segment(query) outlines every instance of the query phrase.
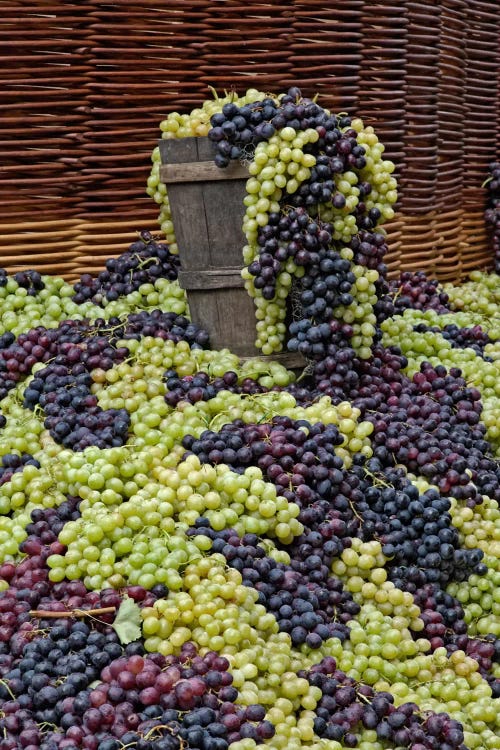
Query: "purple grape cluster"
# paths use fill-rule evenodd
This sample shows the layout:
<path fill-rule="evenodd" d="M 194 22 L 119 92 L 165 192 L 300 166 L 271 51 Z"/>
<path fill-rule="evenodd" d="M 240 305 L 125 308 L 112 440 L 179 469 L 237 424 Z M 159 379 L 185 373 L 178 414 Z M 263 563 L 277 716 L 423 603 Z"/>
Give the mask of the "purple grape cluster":
<path fill-rule="evenodd" d="M 27 290 L 28 295 L 34 296 L 45 287 L 41 274 L 35 270 L 26 270 L 15 273 L 13 277 L 19 286 Z"/>
<path fill-rule="evenodd" d="M 26 465 L 33 465 L 40 469 L 40 463 L 29 454 L 23 453 L 19 455 L 15 454 L 4 454 L 0 459 L 0 486 L 10 480 L 15 472 L 22 471 Z"/>
<path fill-rule="evenodd" d="M 338 156 L 338 168 L 332 171 L 344 171 L 352 166 L 365 167 L 364 150 L 356 143 L 351 145 L 348 134 L 343 136 L 340 129 L 350 124 L 349 118 L 332 115 L 310 99 L 302 97 L 301 90 L 293 86 L 279 101 L 269 97 L 239 107 L 233 102 L 224 105 L 221 112 L 212 116 L 208 137 L 215 145 L 215 164 L 222 168 L 227 166 L 231 160 L 238 160 L 250 156 L 259 142 L 270 139 L 276 131 L 288 127 L 298 130 L 316 128 L 320 136 L 317 146 L 329 157 Z M 324 183 L 332 175 L 320 172 L 313 173 L 313 183 Z M 318 197 L 331 198 L 333 187 L 332 183 L 329 194 L 318 192 L 314 202 L 318 203 Z M 321 187 L 325 190 L 329 189 L 327 185 Z"/>
<path fill-rule="evenodd" d="M 436 583 L 444 587 L 450 580 L 465 580 L 472 573 L 483 574 L 486 569 L 482 563 L 483 553 L 479 550 L 464 550 L 460 548 L 458 533 L 451 521 L 449 499 L 441 496 L 437 490 L 429 490 L 421 495 L 416 487 L 407 478 L 403 469 L 382 469 L 377 459 L 367 460 L 359 454 L 340 487 L 338 495 L 332 502 L 334 509 L 343 502 L 348 508 L 347 513 L 354 516 L 349 524 L 342 518 L 331 518 L 332 528 L 338 528 L 343 523 L 351 533 L 367 541 L 376 538 L 381 542 L 384 554 L 389 558 L 386 567 L 391 578 L 398 587 L 412 592 L 428 583 Z M 301 512 L 301 518 L 307 515 L 309 507 Z"/>
<path fill-rule="evenodd" d="M 375 730 L 379 741 L 403 748 L 414 750 L 437 750 L 445 747 L 450 750 L 467 750 L 464 744 L 464 734 L 460 724 L 445 713 L 421 712 L 416 704 L 408 703 L 395 707 L 394 698 L 390 693 L 377 692 L 367 685 L 359 684 L 336 667 L 335 659 L 326 656 L 319 664 L 315 665 L 309 670 L 298 672 L 299 676 L 305 677 L 312 685 L 321 688 L 322 696 L 315 710 L 314 731 L 319 737 L 340 742 L 346 747 L 354 747 L 358 745 L 357 727 Z"/>
<path fill-rule="evenodd" d="M 396 314 L 402 314 L 406 309 L 427 310 L 434 310 L 440 313 L 450 313 L 448 294 L 440 289 L 438 280 L 428 277 L 424 271 L 413 272 L 409 271 L 403 271 L 398 278 L 387 281 L 379 289 L 379 298 L 375 306 L 375 310 L 379 322 Z"/>
<path fill-rule="evenodd" d="M 333 348 L 327 356 L 314 363 L 314 368 L 312 374 L 313 388 L 318 394 L 330 396 L 334 404 L 346 400 L 348 394 L 355 391 L 360 382 L 360 373 L 361 363 L 355 352 L 348 344 L 348 338 L 352 333 L 352 327 L 347 324 L 337 322 L 333 340 Z"/>
<path fill-rule="evenodd" d="M 244 378 L 240 384 L 237 375 L 234 371 L 227 371 L 223 376 L 212 378 L 207 372 L 199 371 L 194 375 L 180 377 L 175 370 L 169 370 L 164 373 L 167 389 L 165 400 L 168 405 L 175 408 L 180 401 L 188 401 L 193 404 L 199 401 L 207 401 L 215 397 L 220 391 L 224 390 L 241 394 L 254 394 L 267 392 L 269 390 L 251 378 Z"/>
<path fill-rule="evenodd" d="M 432 650 L 445 646 L 451 651 L 459 648 L 465 650 L 468 642 L 467 631 L 467 626 L 464 619 L 464 610 L 459 602 L 435 583 L 428 583 L 418 588 L 413 594 L 415 603 L 419 606 L 421 613 L 420 617 L 424 624 L 424 629 L 420 632 L 418 637 L 425 637 L 429 639 Z"/>
<path fill-rule="evenodd" d="M 259 257 L 247 268 L 254 277 L 255 288 L 261 289 L 265 299 L 274 299 L 276 279 L 283 268 L 283 264 L 291 257 L 298 266 L 306 268 L 313 267 L 316 278 L 320 276 L 319 269 L 327 276 L 339 271 L 340 256 L 335 252 L 331 257 L 327 253 L 331 244 L 333 230 L 331 224 L 312 219 L 305 208 L 298 207 L 286 213 L 270 212 L 267 224 L 259 229 L 257 239 L 259 247 Z M 344 273 L 350 269 L 350 264 L 343 260 L 340 264 L 340 270 Z M 339 303 L 332 294 L 329 300 L 331 306 L 334 302 Z M 353 275 L 347 290 L 349 291 L 354 280 Z M 337 260 L 337 267 L 329 262 Z M 336 290 L 341 280 L 331 289 Z M 316 268 L 322 262 L 321 269 Z"/>
<path fill-rule="evenodd" d="M 93 444 L 101 448 L 123 445 L 127 440 L 131 417 L 125 409 L 116 409 L 103 410 L 98 404 L 97 397 L 91 393 L 92 379 L 90 373 L 92 369 L 99 368 L 107 370 L 125 359 L 130 352 L 126 347 L 114 348 L 104 336 L 89 336 L 87 332 L 68 323 L 60 326 L 57 332 L 58 354 L 45 368 L 37 372 L 24 394 L 24 406 L 33 410 L 37 404 L 44 409 L 45 417 L 44 425 L 56 441 L 73 450 L 82 450 Z"/>
<path fill-rule="evenodd" d="M 20 656 L 23 648 L 34 628 L 29 616 L 29 609 L 38 606 L 43 597 L 47 597 L 53 589 L 48 579 L 48 568 L 45 562 L 50 554 L 59 553 L 64 550 L 57 540 L 57 535 L 67 521 L 78 519 L 80 498 L 70 497 L 58 507 L 32 510 L 31 522 L 26 529 L 28 536 L 20 545 L 20 552 L 27 556 L 17 564 L 5 560 L 0 567 L 0 580 L 7 582 L 10 587 L 0 593 L 0 676 L 5 666 L 10 667 L 13 656 Z M 6 660 L 3 666 L 1 662 L 2 658 Z"/>
<path fill-rule="evenodd" d="M 26 527 L 26 532 L 28 536 L 20 545 L 20 551 L 29 555 L 38 554 L 43 546 L 49 545 L 57 541 L 58 535 L 62 528 L 68 521 L 75 520 L 80 517 L 79 509 L 81 498 L 76 496 L 68 496 L 66 500 L 58 506 L 51 508 L 36 508 L 31 513 L 31 521 Z"/>
<path fill-rule="evenodd" d="M 64 698 L 77 695 L 99 677 L 101 670 L 113 660 L 122 654 L 122 649 L 117 636 L 112 629 L 107 635 L 97 632 L 91 633 L 90 627 L 84 622 L 74 622 L 66 618 L 51 627 L 47 638 L 35 638 L 24 646 L 22 657 L 14 668 L 4 676 L 4 681 L 8 685 L 0 685 L 3 700 L 7 700 L 10 692 L 25 708 L 29 708 L 32 717 L 38 723 L 45 722 L 66 728 L 60 704 Z M 47 622 L 41 621 L 43 626 Z"/>
<path fill-rule="evenodd" d="M 387 566 L 391 578 L 397 586 L 412 592 L 429 582 L 438 583 L 443 587 L 452 580 L 465 581 L 472 573 L 483 574 L 487 569 L 481 562 L 484 553 L 478 549 L 461 549 L 457 530 L 453 527 L 449 512 L 450 502 L 436 491 L 431 489 L 420 495 L 415 487 L 408 482 L 403 490 L 385 488 L 375 502 L 369 501 L 371 510 L 378 516 L 378 527 L 385 530 L 379 535 L 383 552 L 389 560 Z"/>
<path fill-rule="evenodd" d="M 211 128 L 208 133 L 208 137 L 215 145 L 214 163 L 221 168 L 227 167 L 231 160 L 238 160 L 255 148 L 258 142 L 269 139 L 276 132 L 276 127 L 271 123 L 279 111 L 279 105 L 273 98 L 267 97 L 262 100 L 240 107 L 233 102 L 224 104 L 221 112 L 214 114 L 211 118 Z"/>
<path fill-rule="evenodd" d="M 489 164 L 489 176 L 486 182 L 487 190 L 487 207 L 485 213 L 485 222 L 490 235 L 490 244 L 494 257 L 494 268 L 497 275 L 500 271 L 500 163 L 495 161 Z"/>
<path fill-rule="evenodd" d="M 54 439 L 66 447 L 79 451 L 91 445 L 102 448 L 123 445 L 127 440 L 131 417 L 125 409 L 102 410 L 98 405 L 97 397 L 91 393 L 92 378 L 91 371 L 96 368 L 106 371 L 129 356 L 128 348 L 115 346 L 120 339 L 140 339 L 144 336 L 153 336 L 176 342 L 186 340 L 193 349 L 208 345 L 208 334 L 183 316 L 157 310 L 131 314 L 125 321 L 114 317 L 107 321 L 99 319 L 92 324 L 87 321 L 65 321 L 55 329 L 34 329 L 13 342 L 8 337 L 6 348 L 0 351 L 8 371 L 4 387 L 6 394 L 24 374 L 28 373 L 36 361 L 50 362 L 36 374 L 24 392 L 24 406 L 33 410 L 38 405 L 44 409 L 46 427 Z"/>
<path fill-rule="evenodd" d="M 414 331 L 418 333 L 434 332 L 439 334 L 450 343 L 453 348 L 470 348 L 479 356 L 488 361 L 493 361 L 484 354 L 484 349 L 486 345 L 492 343 L 492 340 L 479 324 L 470 328 L 461 328 L 454 324 L 449 324 L 441 328 L 438 326 L 427 326 L 424 322 L 414 326 Z"/>
<path fill-rule="evenodd" d="M 500 640 L 490 633 L 482 638 L 471 638 L 466 635 L 454 636 L 449 637 L 446 647 L 449 654 L 460 649 L 479 664 L 478 670 L 481 675 L 489 684 L 492 691 L 492 697 L 496 698 L 500 697 L 500 678 L 493 675 L 492 672 L 493 663 L 500 663 Z"/>
<path fill-rule="evenodd" d="M 382 260 L 388 251 L 385 235 L 375 230 L 380 217 L 377 209 L 373 208 L 363 217 L 358 217 L 357 221 L 361 228 L 357 234 L 351 239 L 350 246 L 354 252 L 354 262 L 368 268 L 377 270 L 381 279 L 385 278 L 388 269 Z M 361 208 L 358 204 L 357 211 L 363 210 L 364 204 L 361 204 Z"/>
<path fill-rule="evenodd" d="M 342 258 L 332 246 L 332 225 L 310 217 L 305 207 L 298 207 L 285 213 L 271 213 L 267 224 L 259 230 L 257 242 L 260 248 L 259 257 L 248 266 L 248 272 L 254 276 L 254 287 L 261 289 L 264 299 L 272 300 L 276 292 L 276 282 L 286 260 L 292 257 L 295 264 L 304 269 L 304 275 L 296 285 L 297 303 L 300 309 L 289 325 L 290 338 L 287 345 L 290 351 L 298 351 L 308 358 L 319 361 L 329 354 L 334 355 L 339 347 L 345 346 L 353 332 L 350 327 L 340 325 L 333 315 L 334 309 L 340 305 L 349 306 L 353 300 L 351 292 L 355 279 L 350 262 Z"/>
<path fill-rule="evenodd" d="M 133 242 L 126 251 L 117 258 L 108 259 L 105 264 L 106 268 L 95 277 L 86 273 L 81 276 L 80 281 L 74 284 L 74 290 L 73 301 L 79 304 L 89 300 L 96 304 L 101 305 L 104 300 L 112 301 L 136 291 L 142 284 L 155 282 L 160 278 L 166 278 L 172 280 L 177 278 L 180 261 L 177 255 L 171 254 L 168 245 L 160 242 L 147 231 L 141 231 L 138 239 Z"/>
<path fill-rule="evenodd" d="M 292 561 L 290 565 L 279 563 L 267 556 L 256 535 L 247 533 L 241 539 L 234 530 L 228 529 L 216 532 L 209 527 L 208 519 L 199 518 L 195 528 L 188 531 L 189 535 L 203 534 L 212 539 L 212 551 L 223 554 L 229 566 L 240 571 L 244 585 L 255 588 L 259 594 L 259 603 L 275 616 L 281 631 L 289 633 L 294 647 L 305 643 L 311 648 L 319 648 L 322 642 L 333 636 L 343 641 L 348 637 L 349 631 L 346 624 L 361 608 L 352 600 L 352 595 L 343 588 L 342 582 L 331 575 L 329 566 L 325 565 L 321 555 L 313 553 L 303 555 L 301 560 Z"/>
<path fill-rule="evenodd" d="M 401 378 L 397 388 L 389 387 L 392 393 L 376 404 L 369 403 L 373 410 L 365 413 L 365 418 L 374 424 L 373 442 L 374 456 L 380 468 L 402 464 L 411 472 L 423 476 L 436 485 L 444 496 L 450 495 L 473 506 L 482 502 L 482 493 L 500 500 L 500 468 L 492 455 L 489 443 L 485 438 L 486 430 L 480 419 L 482 409 L 479 390 L 468 387 L 458 368 L 451 368 L 449 372 L 441 365 L 433 367 L 428 363 L 422 363 L 420 372 L 415 373 L 412 380 Z"/>
<path fill-rule="evenodd" d="M 57 330 L 38 327 L 20 335 L 17 339 L 10 331 L 0 335 L 0 400 L 2 400 L 13 387 L 30 373 L 35 363 L 40 362 L 46 362 L 56 355 L 57 347 Z"/>
<path fill-rule="evenodd" d="M 335 447 L 343 443 L 343 438 L 335 425 L 311 424 L 304 420 L 294 420 L 288 417 L 274 417 L 270 422 L 262 424 L 246 424 L 240 420 L 224 425 L 219 433 L 207 429 L 197 439 L 190 435 L 183 438 L 183 446 L 189 451 L 197 455 L 202 463 L 225 464 L 241 474 L 247 466 L 256 465 L 261 469 L 266 480 L 274 484 L 279 494 L 291 502 L 295 502 L 302 508 L 322 498 L 335 502 L 335 497 L 344 478 L 343 460 L 335 454 Z"/>

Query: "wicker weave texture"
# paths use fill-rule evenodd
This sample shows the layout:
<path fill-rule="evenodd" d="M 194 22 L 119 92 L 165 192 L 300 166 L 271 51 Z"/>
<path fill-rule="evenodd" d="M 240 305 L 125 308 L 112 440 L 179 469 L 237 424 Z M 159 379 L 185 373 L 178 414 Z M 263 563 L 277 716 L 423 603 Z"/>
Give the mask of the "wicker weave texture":
<path fill-rule="evenodd" d="M 483 187 L 488 162 L 498 157 L 500 142 L 500 68 L 498 61 L 500 22 L 497 0 L 431 0 L 370 3 L 364 0 L 331 3 L 309 0 L 246 2 L 239 0 L 82 0 L 6 0 L 0 23 L 0 228 L 2 235 L 0 265 L 12 270 L 29 265 L 73 280 L 85 271 L 98 272 L 107 258 L 123 251 L 139 229 L 155 228 L 157 208 L 145 193 L 151 152 L 159 135 L 158 124 L 171 110 L 188 111 L 210 95 L 208 86 L 242 92 L 251 85 L 270 92 L 283 91 L 289 84 L 299 85 L 306 95 L 318 94 L 321 105 L 360 116 L 375 128 L 396 168 L 401 192 L 396 217 L 388 227 L 390 272 L 422 268 L 444 279 L 455 279 L 489 262 L 483 215 L 486 196 Z"/>

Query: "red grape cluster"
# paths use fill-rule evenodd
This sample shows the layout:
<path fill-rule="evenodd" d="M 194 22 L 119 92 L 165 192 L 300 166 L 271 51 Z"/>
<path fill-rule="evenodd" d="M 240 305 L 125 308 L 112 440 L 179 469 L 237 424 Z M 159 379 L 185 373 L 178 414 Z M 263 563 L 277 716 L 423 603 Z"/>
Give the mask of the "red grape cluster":
<path fill-rule="evenodd" d="M 145 750 L 180 748 L 185 746 L 210 750 L 227 750 L 230 743 L 246 736 L 257 741 L 273 737 L 274 727 L 264 719 L 265 711 L 262 706 L 254 705 L 244 708 L 234 704 L 239 692 L 233 687 L 227 659 L 211 651 L 201 658 L 190 642 L 183 645 L 180 657 L 163 657 L 158 654 L 143 656 L 138 653 L 120 656 L 101 670 L 102 683 L 83 696 L 75 711 L 79 716 L 83 747 L 94 750 L 107 740 L 116 748 L 129 744 L 141 743 L 144 738 L 151 737 L 151 744 L 145 744 Z M 91 745 L 86 736 L 93 736 L 100 744 Z"/>
<path fill-rule="evenodd" d="M 435 583 L 428 583 L 416 589 L 413 594 L 415 602 L 421 610 L 420 617 L 424 624 L 423 630 L 419 633 L 419 637 L 425 637 L 429 639 L 432 650 L 445 646 L 451 651 L 460 648 L 465 650 L 468 641 L 467 634 L 467 626 L 464 620 L 464 610 L 460 603 Z"/>

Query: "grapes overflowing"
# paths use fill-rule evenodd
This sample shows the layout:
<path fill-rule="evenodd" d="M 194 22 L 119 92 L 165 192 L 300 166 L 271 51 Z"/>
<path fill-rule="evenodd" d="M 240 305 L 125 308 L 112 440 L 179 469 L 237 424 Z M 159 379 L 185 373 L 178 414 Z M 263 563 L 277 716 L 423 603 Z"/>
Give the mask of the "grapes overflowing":
<path fill-rule="evenodd" d="M 367 358 L 375 335 L 377 297 L 375 283 L 384 278 L 386 269 L 382 259 L 387 250 L 381 223 L 393 216 L 392 206 L 396 200 L 396 181 L 392 174 L 395 165 L 383 158 L 384 148 L 371 127 L 345 115 L 333 115 L 294 87 L 280 96 L 266 96 L 251 88 L 241 97 L 218 98 L 183 119 L 173 112 L 161 126 L 165 138 L 206 135 L 214 143 L 215 164 L 223 169 L 233 160 L 247 162 L 249 171 L 243 228 L 248 243 L 243 249 L 245 287 L 255 300 L 257 324 L 257 345 L 267 356 L 282 349 L 286 339 L 288 314 L 292 316 L 288 348 L 316 361 L 329 354 L 333 357 L 339 347 L 353 347 L 362 358 Z M 165 185 L 159 182 L 159 155 L 156 149 L 153 153 L 153 168 L 148 184 L 148 192 L 161 205 L 160 224 L 171 247 L 177 249 Z M 349 323 L 344 327 L 335 325 L 339 319 Z"/>
<path fill-rule="evenodd" d="M 0 670 L 3 707 L 1 747 L 118 749 L 125 744 L 146 750 L 187 748 L 245 750 L 257 747 L 319 748 L 326 740 L 334 747 L 493 747 L 498 728 L 489 706 L 499 693 L 496 587 L 498 583 L 498 471 L 485 430 L 481 387 L 470 387 L 456 368 L 425 364 L 410 378 L 410 359 L 378 342 L 364 359 L 353 347 L 352 325 L 340 317 L 331 322 L 313 369 L 298 385 L 281 367 L 260 361 L 241 363 L 230 352 L 210 352 L 207 335 L 184 316 L 125 294 L 84 319 L 62 320 L 24 332 L 3 332 L 3 361 L 10 363 L 3 393 L 5 447 L 1 452 Z M 491 328 L 447 319 L 412 327 L 413 335 L 443 337 L 449 349 L 494 365 L 496 334 Z M 439 682 L 449 672 L 469 697 L 459 708 L 445 686 L 442 698 L 424 693 L 425 678 Z M 355 265 L 328 248 L 323 270 L 346 274 L 345 283 L 363 293 Z M 139 608 L 129 637 L 115 623 L 124 600 Z M 100 415 L 113 415 L 108 433 Z M 475 709 L 487 718 L 479 729 Z M 20 435 L 22 418 L 29 429 Z"/>
<path fill-rule="evenodd" d="M 284 343 L 311 361 L 299 378 L 266 356 L 242 361 L 229 350 L 211 351 L 207 333 L 190 320 L 186 299 L 176 280 L 178 264 L 166 193 L 157 180 L 156 162 L 148 187 L 161 207 L 165 245 L 146 231 L 96 279 L 82 278 L 74 287 L 34 272 L 0 276 L 0 750 L 345 750 L 498 750 L 500 731 L 500 420 L 500 278 L 476 271 L 467 283 L 442 287 L 421 273 L 385 279 L 383 221 L 391 216 L 396 184 L 375 133 L 357 119 L 331 114 L 294 88 L 279 98 L 250 89 L 242 98 L 230 94 L 187 115 L 171 114 L 162 126 L 166 137 L 211 134 L 221 170 L 233 158 L 249 164 L 244 277 L 256 300 L 259 339 L 263 353 L 277 352 Z"/>

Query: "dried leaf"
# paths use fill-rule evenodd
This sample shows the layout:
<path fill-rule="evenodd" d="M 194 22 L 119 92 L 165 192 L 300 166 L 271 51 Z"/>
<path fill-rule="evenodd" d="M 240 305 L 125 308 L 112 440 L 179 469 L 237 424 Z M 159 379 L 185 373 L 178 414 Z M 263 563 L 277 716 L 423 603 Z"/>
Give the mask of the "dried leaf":
<path fill-rule="evenodd" d="M 112 625 L 119 638 L 121 643 L 125 645 L 141 637 L 141 618 L 140 609 L 133 599 L 125 595 Z"/>

